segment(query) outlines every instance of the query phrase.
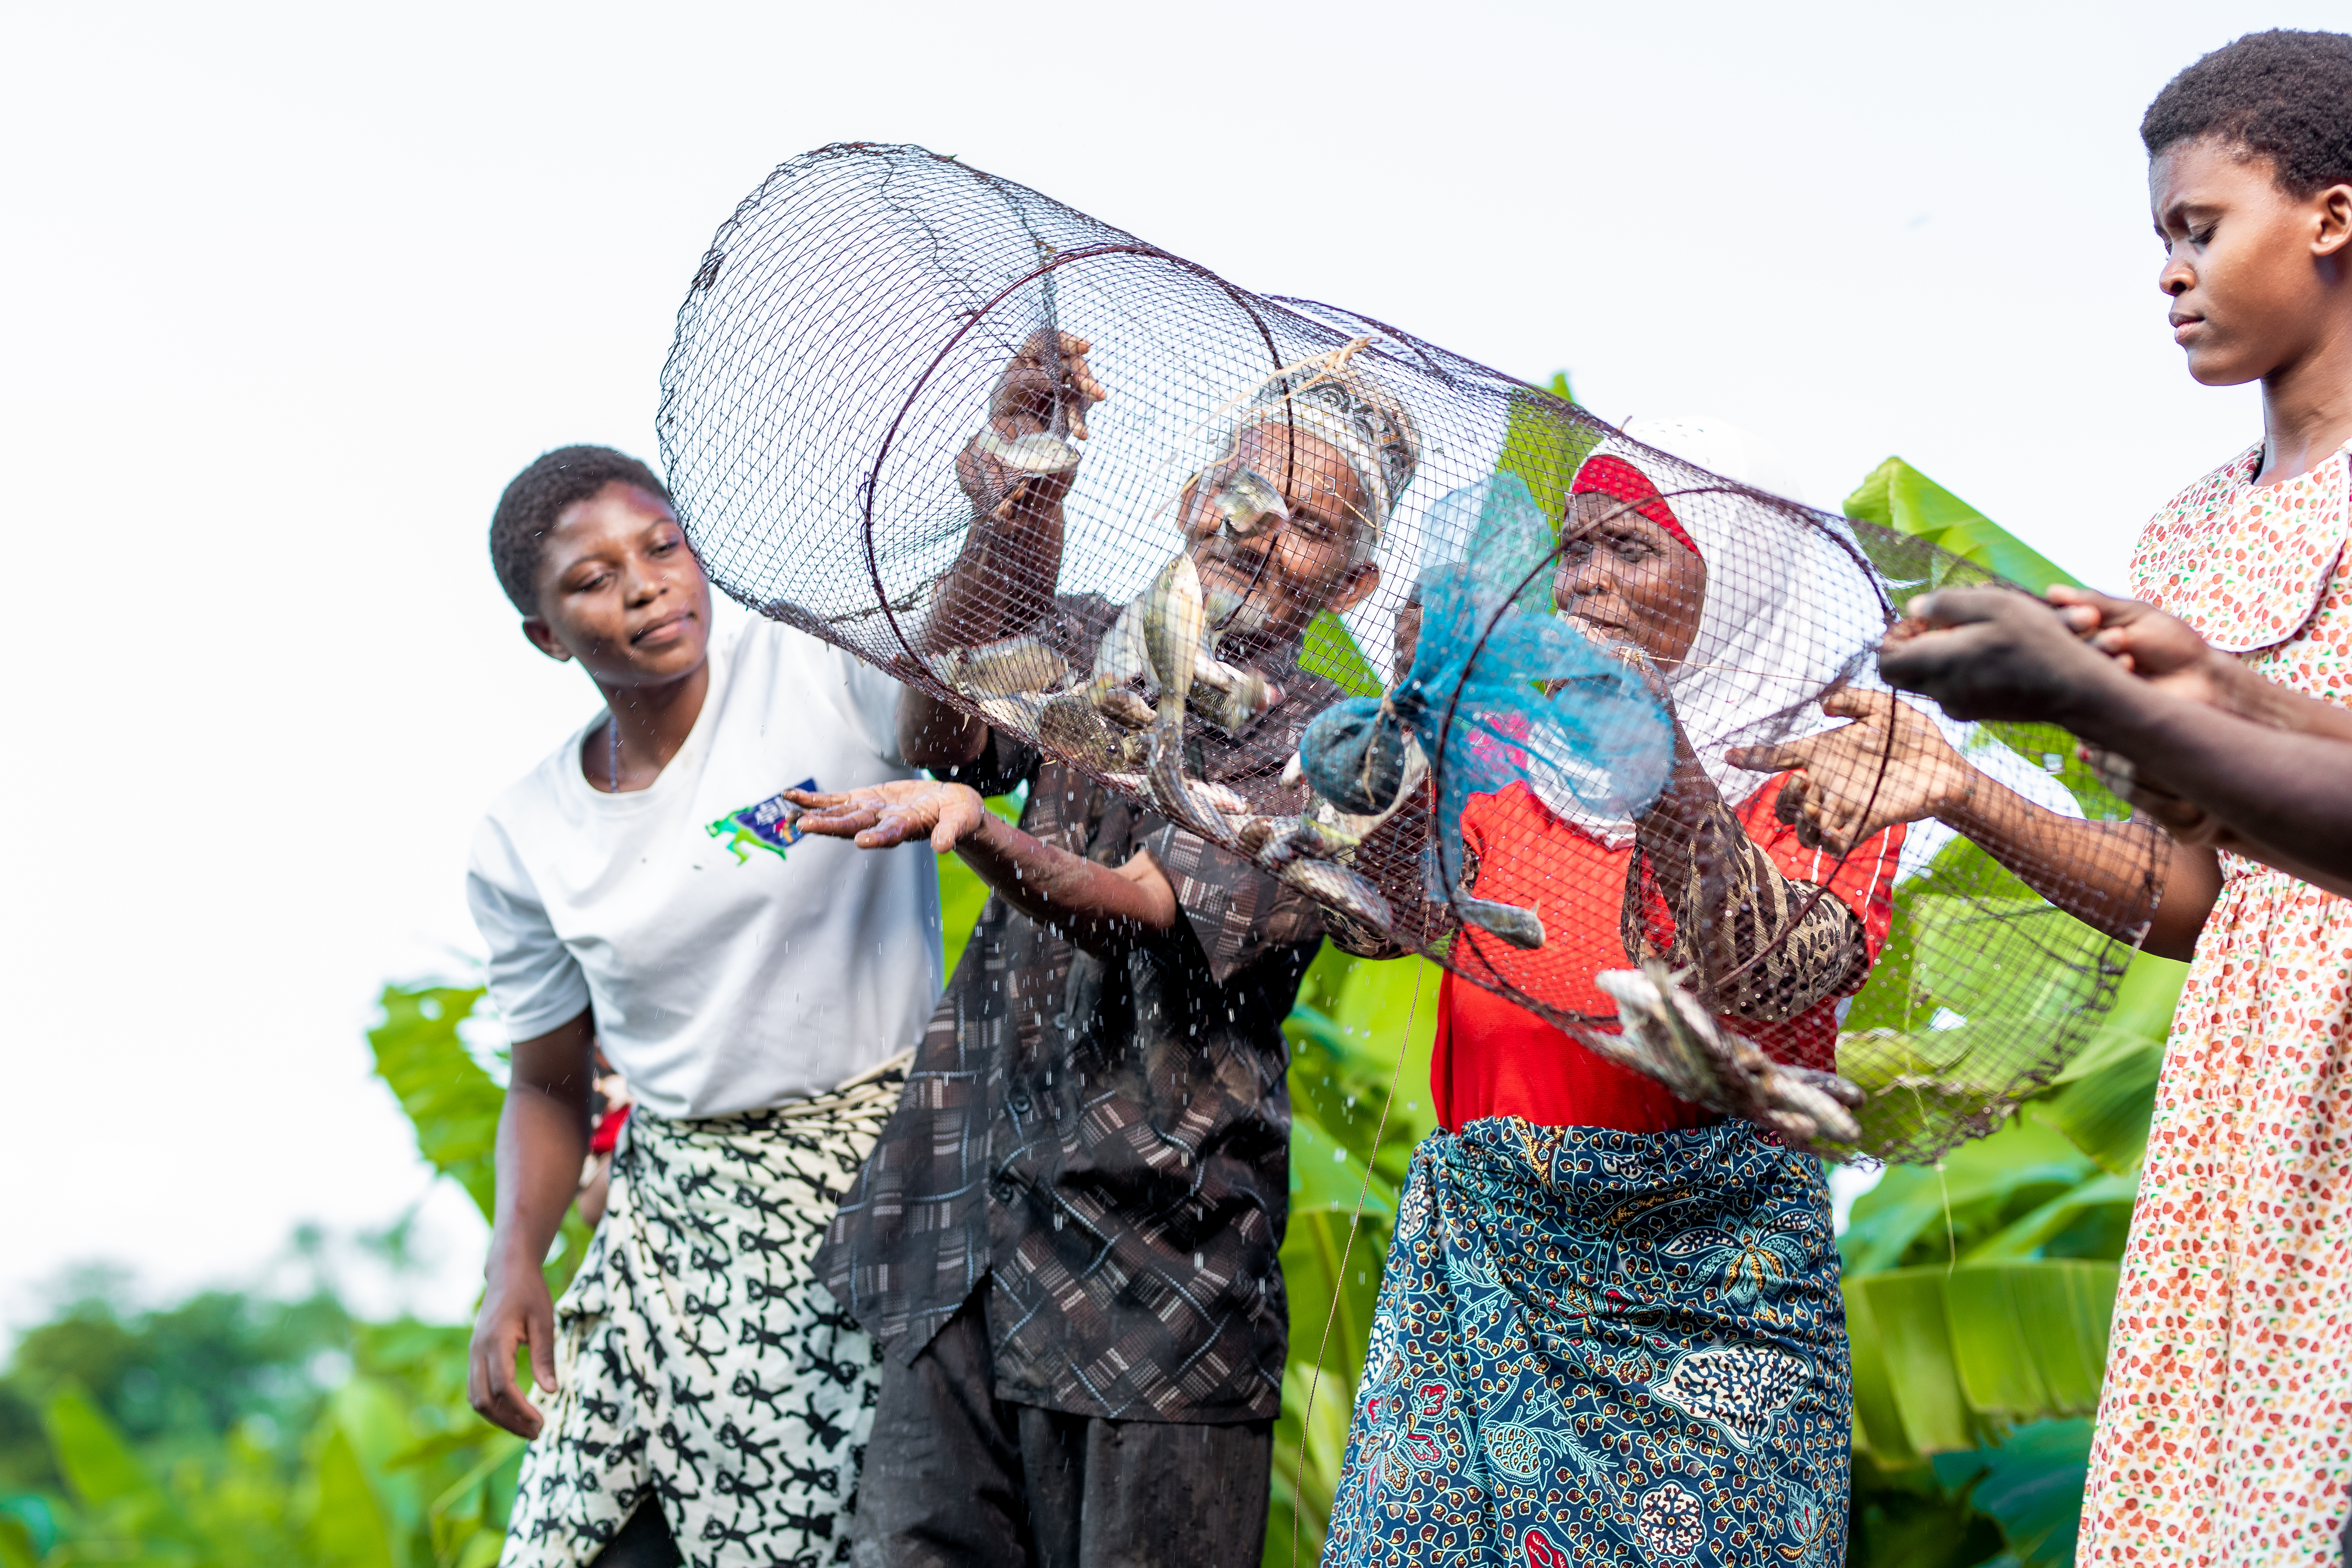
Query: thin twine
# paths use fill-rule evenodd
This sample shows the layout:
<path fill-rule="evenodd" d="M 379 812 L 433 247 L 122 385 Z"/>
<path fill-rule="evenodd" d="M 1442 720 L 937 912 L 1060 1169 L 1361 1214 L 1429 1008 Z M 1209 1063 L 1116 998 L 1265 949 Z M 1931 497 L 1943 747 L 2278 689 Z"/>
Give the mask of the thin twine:
<path fill-rule="evenodd" d="M 1376 1128 L 1359 1196 L 1350 1221 L 1335 1283 L 1334 1293 L 1313 1367 L 1302 1419 L 1297 1461 L 1294 1468 L 1292 1505 L 1292 1566 L 1297 1568 L 1304 1473 L 1311 1435 L 1312 1412 L 1319 1384 L 1320 1370 L 1334 1326 L 1354 1240 L 1360 1226 L 1390 1110 L 1393 1105 L 1417 1015 L 1418 1001 L 1426 971 L 1418 963 L 1415 967 L 1413 994 L 1399 1045 L 1397 1061 Z M 1341 1458 L 1344 1464 L 1344 1438 Z"/>

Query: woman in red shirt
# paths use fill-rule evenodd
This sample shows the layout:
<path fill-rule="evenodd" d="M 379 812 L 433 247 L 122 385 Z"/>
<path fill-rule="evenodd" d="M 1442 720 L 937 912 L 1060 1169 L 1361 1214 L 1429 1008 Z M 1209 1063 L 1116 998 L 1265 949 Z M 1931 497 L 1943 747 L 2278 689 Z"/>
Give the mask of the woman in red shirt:
<path fill-rule="evenodd" d="M 1632 821 L 1600 820 L 1567 791 L 1528 781 L 1471 801 L 1461 816 L 1462 865 L 1445 868 L 1467 895 L 1535 910 L 1545 939 L 1527 951 L 1472 926 L 1458 932 L 1444 989 L 1432 1088 L 1444 1131 L 1418 1150 L 1401 1206 L 1324 1563 L 1328 1564 L 1841 1562 L 1852 1394 L 1828 1196 L 1820 1166 L 1746 1121 L 1723 1120 L 1601 1057 L 1510 998 L 1517 994 L 1579 1027 L 1613 1027 L 1614 1008 L 1592 977 L 1651 956 L 1679 971 L 1721 1021 L 1791 1066 L 1832 1067 L 1839 1002 L 1861 985 L 1886 933 L 1903 826 L 1890 828 L 1843 857 L 1805 848 L 1774 810 L 1785 776 L 1742 772 L 1725 752 L 1819 724 L 1819 694 L 1876 636 L 1876 587 L 1825 521 L 1768 503 L 1648 449 L 1611 440 L 1578 470 L 1552 587 L 1557 609 L 1648 668 L 1676 726 L 1675 768 L 1660 797 Z M 1854 647 L 1826 646 L 1824 628 L 1852 619 Z"/>

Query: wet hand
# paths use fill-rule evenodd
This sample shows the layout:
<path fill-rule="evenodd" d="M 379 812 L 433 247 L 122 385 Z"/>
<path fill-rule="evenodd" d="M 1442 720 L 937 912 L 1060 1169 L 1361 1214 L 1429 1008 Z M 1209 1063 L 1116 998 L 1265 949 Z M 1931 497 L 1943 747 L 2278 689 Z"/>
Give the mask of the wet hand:
<path fill-rule="evenodd" d="M 2114 662 L 2085 645 L 2068 618 L 2082 619 L 2078 606 L 2053 612 L 2051 605 L 2006 588 L 1948 589 L 1912 601 L 1907 620 L 1891 632 L 1880 649 L 1879 668 L 1889 684 L 1932 697 L 1958 719 L 2064 722 L 2066 715 L 2119 673 Z"/>
<path fill-rule="evenodd" d="M 1822 704 L 1824 714 L 1856 721 L 1834 731 L 1779 745 L 1733 748 L 1726 757 L 1733 766 L 1765 773 L 1795 770 L 1775 802 L 1779 819 L 1796 827 L 1801 842 L 1809 847 L 1843 855 L 1891 825 L 1941 815 L 1967 801 L 1979 773 L 1951 747 L 1927 716 L 1885 693 L 1846 689 L 1834 692 Z"/>
<path fill-rule="evenodd" d="M 1063 331 L 1051 336 L 1043 329 L 1032 333 L 1007 363 L 992 395 L 990 407 L 991 421 L 1000 436 L 1012 437 L 1050 429 L 1057 404 L 1067 415 L 1067 434 L 1076 439 L 1087 440 L 1086 411 L 1108 396 L 1107 390 L 1093 375 L 1087 357 L 1092 348 L 1088 341 Z"/>
<path fill-rule="evenodd" d="M 984 826 L 988 814 L 981 795 L 968 785 L 924 780 L 906 780 L 848 792 L 832 793 L 787 790 L 786 798 L 805 810 L 795 825 L 802 833 L 852 839 L 861 848 L 887 848 L 927 836 L 936 853 L 946 854 Z"/>

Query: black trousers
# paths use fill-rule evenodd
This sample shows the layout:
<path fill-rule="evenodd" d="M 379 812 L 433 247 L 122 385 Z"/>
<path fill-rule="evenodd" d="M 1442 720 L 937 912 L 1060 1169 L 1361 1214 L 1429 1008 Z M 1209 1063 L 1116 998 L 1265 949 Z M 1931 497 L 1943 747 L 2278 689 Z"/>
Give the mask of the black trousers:
<path fill-rule="evenodd" d="M 1255 1568 L 1264 1554 L 1271 1469 L 1271 1422 L 1215 1425 L 1110 1420 L 1002 1402 L 994 1397 L 991 1345 L 980 1294 L 908 1365 L 887 1362 L 859 1488 L 851 1563 L 856 1568 Z"/>

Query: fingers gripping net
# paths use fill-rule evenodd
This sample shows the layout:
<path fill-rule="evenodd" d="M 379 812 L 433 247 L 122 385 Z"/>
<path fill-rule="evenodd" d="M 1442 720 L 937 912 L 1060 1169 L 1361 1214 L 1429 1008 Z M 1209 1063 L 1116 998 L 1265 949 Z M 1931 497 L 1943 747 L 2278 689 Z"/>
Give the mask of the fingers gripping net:
<path fill-rule="evenodd" d="M 1965 727 L 1878 686 L 1872 657 L 1899 592 L 1976 573 L 1919 542 L 1811 511 L 1613 431 L 1575 406 L 1361 315 L 1255 293 L 1037 194 L 917 148 L 843 144 L 782 164 L 722 226 L 690 288 L 664 375 L 659 437 L 682 520 L 709 575 L 737 600 L 877 663 L 939 705 L 929 738 L 947 746 L 977 717 L 1007 746 L 1074 767 L 1317 900 L 1340 942 L 1360 952 L 1423 952 L 1580 1039 L 1700 1100 L 1810 1140 L 1843 1114 L 1823 1094 L 1861 1100 L 1858 1146 L 1885 1158 L 1922 1158 L 1997 1122 L 2021 1092 L 2051 1077 L 2093 1027 L 2156 899 L 2155 841 L 2090 784 L 2041 766 L 2072 743 Z M 2000 848 L 2001 861 L 1930 820 L 1939 807 Z M 1840 1068 L 1864 1093 L 1792 1070 Z"/>

